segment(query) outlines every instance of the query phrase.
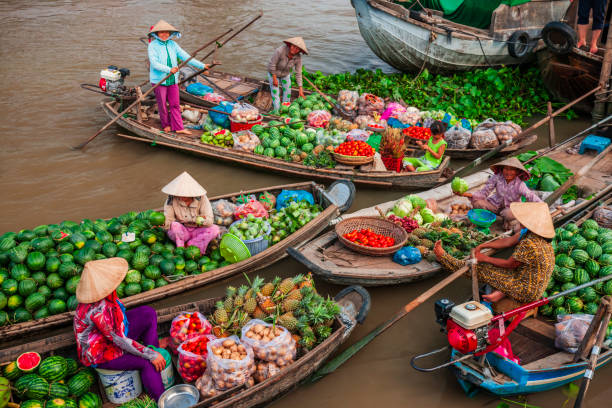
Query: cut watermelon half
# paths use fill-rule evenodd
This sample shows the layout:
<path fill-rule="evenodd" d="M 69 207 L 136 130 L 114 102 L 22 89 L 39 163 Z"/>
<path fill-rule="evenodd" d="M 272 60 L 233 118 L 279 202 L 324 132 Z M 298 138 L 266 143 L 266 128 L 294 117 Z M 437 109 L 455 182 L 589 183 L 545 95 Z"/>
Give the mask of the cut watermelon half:
<path fill-rule="evenodd" d="M 41 357 L 38 353 L 34 352 L 27 352 L 22 354 L 17 358 L 16 362 L 17 366 L 21 371 L 26 372 L 30 372 L 36 369 L 39 365 L 41 361 Z"/>

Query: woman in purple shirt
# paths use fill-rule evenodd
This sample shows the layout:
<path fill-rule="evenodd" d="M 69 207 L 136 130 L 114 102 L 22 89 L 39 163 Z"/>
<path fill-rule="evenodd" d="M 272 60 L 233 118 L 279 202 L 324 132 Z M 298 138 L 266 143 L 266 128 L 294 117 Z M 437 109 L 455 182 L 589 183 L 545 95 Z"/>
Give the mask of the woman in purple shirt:
<path fill-rule="evenodd" d="M 474 193 L 465 193 L 461 195 L 470 199 L 473 208 L 486 209 L 502 217 L 504 221 L 504 228 L 516 230 L 518 226 L 510 209 L 511 202 L 521 202 L 523 197 L 528 202 L 540 202 L 541 200 L 534 192 L 529 189 L 524 182 L 530 178 L 530 174 L 524 167 L 517 158 L 511 158 L 505 160 L 490 167 L 494 174 L 487 181 L 484 187 L 480 190 Z"/>

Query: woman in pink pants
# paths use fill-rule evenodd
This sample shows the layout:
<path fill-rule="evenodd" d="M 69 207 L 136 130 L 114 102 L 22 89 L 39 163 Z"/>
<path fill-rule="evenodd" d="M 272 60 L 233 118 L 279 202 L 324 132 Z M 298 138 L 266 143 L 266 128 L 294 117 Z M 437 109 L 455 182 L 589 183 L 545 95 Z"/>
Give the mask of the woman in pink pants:
<path fill-rule="evenodd" d="M 164 206 L 165 228 L 170 239 L 174 241 L 178 247 L 193 245 L 199 248 L 202 254 L 205 254 L 208 244 L 219 235 L 220 230 L 218 226 L 213 223 L 214 218 L 211 205 L 206 196 L 206 190 L 185 171 L 161 190 L 169 196 Z"/>

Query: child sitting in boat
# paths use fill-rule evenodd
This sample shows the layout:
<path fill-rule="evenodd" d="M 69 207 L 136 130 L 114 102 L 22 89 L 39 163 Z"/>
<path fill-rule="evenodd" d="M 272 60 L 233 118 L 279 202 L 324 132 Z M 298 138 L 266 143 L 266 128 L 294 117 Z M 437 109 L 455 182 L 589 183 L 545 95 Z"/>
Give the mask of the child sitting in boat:
<path fill-rule="evenodd" d="M 179 247 L 193 245 L 199 248 L 202 254 L 206 253 L 208 243 L 219 235 L 220 231 L 219 227 L 213 223 L 214 218 L 211 204 L 206 196 L 206 191 L 195 179 L 186 172 L 184 172 L 163 188 L 161 191 L 169 195 L 164 207 L 165 223 L 164 227 L 170 239 Z"/>
<path fill-rule="evenodd" d="M 455 194 L 461 195 L 470 199 L 473 208 L 485 209 L 501 216 L 504 221 L 504 228 L 508 230 L 512 229 L 517 232 L 518 227 L 512 212 L 509 207 L 512 202 L 521 202 L 523 197 L 529 202 L 540 202 L 541 200 L 533 191 L 529 189 L 524 182 L 530 178 L 530 174 L 517 158 L 510 158 L 489 167 L 494 173 L 487 181 L 484 187 L 480 190 L 474 193 Z"/>
<path fill-rule="evenodd" d="M 497 302 L 508 296 L 518 302 L 532 302 L 540 299 L 548 284 L 555 265 L 555 255 L 550 240 L 555 236 L 555 231 L 548 207 L 545 202 L 527 203 L 513 202 L 510 206 L 510 210 L 522 229 L 511 237 L 503 238 L 477 246 L 474 251 L 476 261 L 479 262 L 475 266 L 479 282 L 488 284 L 495 289 L 492 293 L 483 296 L 484 301 Z M 434 252 L 439 262 L 447 269 L 454 271 L 459 269 L 465 265 L 465 261 L 457 259 L 451 256 L 442 248 L 441 241 L 437 241 L 434 247 Z M 492 257 L 482 254 L 481 250 L 485 248 L 501 249 L 515 247 L 511 257 L 506 259 Z"/>
<path fill-rule="evenodd" d="M 440 165 L 442 163 L 447 143 L 444 139 L 444 134 L 446 130 L 446 124 L 441 121 L 435 121 L 430 127 L 432 135 L 425 144 L 423 141 L 417 141 L 418 146 L 425 151 L 425 155 L 419 158 L 408 157 L 403 158 L 403 165 L 406 170 L 412 172 L 416 171 L 418 172 L 429 171 L 437 169 Z"/>
<path fill-rule="evenodd" d="M 116 289 L 126 276 L 129 268 L 128 262 L 121 257 L 86 262 L 76 290 L 78 304 L 74 318 L 74 331 L 76 338 L 78 358 L 83 365 L 104 369 L 122 371 L 139 370 L 143 384 L 149 394 L 157 401 L 164 391 L 160 372 L 166 367 L 166 361 L 161 354 L 148 346 L 160 347 L 157 332 L 157 320 L 156 311 L 149 306 L 140 306 L 127 311 L 118 298 Z"/>

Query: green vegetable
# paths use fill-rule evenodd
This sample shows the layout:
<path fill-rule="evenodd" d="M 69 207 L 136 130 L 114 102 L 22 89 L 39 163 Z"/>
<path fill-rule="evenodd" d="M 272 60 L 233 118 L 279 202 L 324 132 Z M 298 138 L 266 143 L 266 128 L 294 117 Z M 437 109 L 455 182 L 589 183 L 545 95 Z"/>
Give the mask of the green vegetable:
<path fill-rule="evenodd" d="M 451 188 L 453 192 L 460 194 L 462 194 L 468 191 L 469 187 L 467 182 L 460 178 L 456 177 L 452 180 L 451 184 Z"/>

